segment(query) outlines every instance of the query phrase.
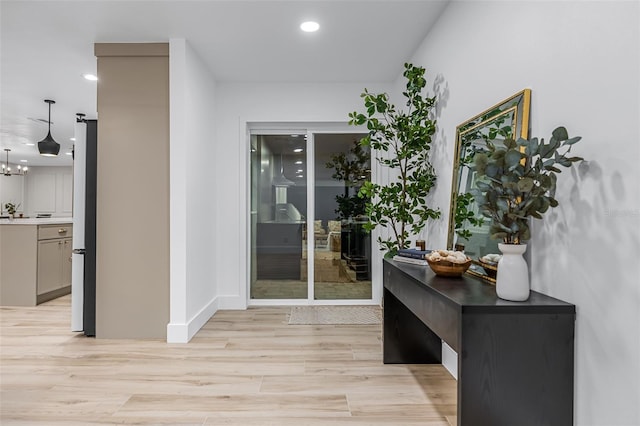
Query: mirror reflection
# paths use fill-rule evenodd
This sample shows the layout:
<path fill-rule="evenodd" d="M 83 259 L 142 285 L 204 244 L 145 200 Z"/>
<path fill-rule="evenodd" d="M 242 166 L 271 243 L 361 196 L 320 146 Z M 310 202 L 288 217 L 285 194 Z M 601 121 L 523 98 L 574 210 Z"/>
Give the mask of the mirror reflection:
<path fill-rule="evenodd" d="M 451 202 L 447 245 L 449 249 L 456 248 L 463 251 L 476 262 L 469 268 L 468 273 L 492 281 L 496 272 L 489 267 L 483 268 L 478 260 L 485 256 L 499 253 L 497 240 L 489 239 L 489 220 L 482 217 L 469 191 L 476 184 L 476 176 L 472 166 L 475 153 L 483 151 L 486 147 L 486 142 L 490 141 L 494 144 L 500 144 L 507 138 L 528 138 L 531 89 L 525 89 L 460 124 L 456 129 L 456 143 L 454 155 Z"/>

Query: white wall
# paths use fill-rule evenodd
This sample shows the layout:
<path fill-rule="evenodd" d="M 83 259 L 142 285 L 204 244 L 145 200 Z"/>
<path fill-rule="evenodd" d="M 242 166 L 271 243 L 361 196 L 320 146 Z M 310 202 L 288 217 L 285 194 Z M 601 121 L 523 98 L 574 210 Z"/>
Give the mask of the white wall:
<path fill-rule="evenodd" d="M 216 102 L 217 106 L 216 165 L 219 199 L 217 214 L 216 241 L 220 255 L 216 269 L 221 308 L 240 309 L 247 306 L 248 264 L 247 232 L 248 228 L 248 172 L 249 154 L 246 136 L 246 122 L 267 122 L 314 123 L 333 122 L 345 124 L 348 120 L 348 113 L 361 107 L 360 94 L 365 87 L 377 91 L 383 91 L 388 89 L 380 85 L 363 83 L 343 84 L 250 84 L 220 83 L 217 88 Z"/>
<path fill-rule="evenodd" d="M 455 126 L 525 87 L 532 88 L 531 135 L 547 139 L 556 126 L 565 125 L 571 134 L 584 137 L 573 152 L 589 161 L 559 175 L 557 197 L 560 204 L 541 221 L 534 221 L 531 244 L 531 288 L 575 304 L 577 308 L 576 339 L 575 419 L 577 425 L 640 425 L 640 263 L 637 258 L 640 251 L 640 173 L 639 86 L 640 18 L 639 3 L 615 1 L 513 2 L 454 2 L 450 4 L 413 58 L 413 63 L 427 67 L 431 82 L 438 79 L 438 85 L 432 91 L 440 95 L 439 145 L 436 151 L 436 166 L 440 179 L 434 199 L 448 207 Z M 435 245 L 445 247 L 448 211 L 445 207 L 440 225 L 432 228 L 429 237 Z"/>
<path fill-rule="evenodd" d="M 25 201 L 22 209 L 27 216 L 34 216 L 38 213 L 48 213 L 55 217 L 70 217 L 72 213 L 73 179 L 73 174 L 72 167 L 56 166 L 47 167 L 43 166 L 37 167 L 29 167 L 29 173 L 24 177 L 25 185 Z"/>
<path fill-rule="evenodd" d="M 214 77 L 185 39 L 171 39 L 170 44 L 170 96 L 171 100 L 170 123 L 170 132 L 171 175 L 170 179 L 171 239 L 171 291 L 170 323 L 167 329 L 167 341 L 172 342 L 188 342 L 218 308 L 215 262 L 217 258 L 215 227 L 217 221 L 216 206 L 219 202 L 216 189 L 215 170 L 216 161 L 214 136 L 216 131 L 216 123 L 214 103 L 216 92 Z"/>

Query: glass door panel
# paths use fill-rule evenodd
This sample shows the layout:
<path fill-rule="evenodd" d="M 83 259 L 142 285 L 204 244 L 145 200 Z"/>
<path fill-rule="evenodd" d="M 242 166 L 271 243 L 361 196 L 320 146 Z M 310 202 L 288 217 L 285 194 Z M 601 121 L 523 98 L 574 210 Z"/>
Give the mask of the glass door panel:
<path fill-rule="evenodd" d="M 357 144 L 363 134 L 314 134 L 314 221 L 313 225 L 314 253 L 314 299 L 319 300 L 334 300 L 347 299 L 368 300 L 372 298 L 371 274 L 371 235 L 362 228 L 366 221 L 365 212 L 365 200 L 358 197 L 358 191 L 363 182 L 370 179 L 370 152 Z"/>
<path fill-rule="evenodd" d="M 250 299 L 308 299 L 308 292 L 305 231 L 307 208 L 306 168 L 303 161 L 306 155 L 306 144 L 304 135 L 281 134 L 277 135 L 252 135 L 251 140 L 251 270 Z"/>

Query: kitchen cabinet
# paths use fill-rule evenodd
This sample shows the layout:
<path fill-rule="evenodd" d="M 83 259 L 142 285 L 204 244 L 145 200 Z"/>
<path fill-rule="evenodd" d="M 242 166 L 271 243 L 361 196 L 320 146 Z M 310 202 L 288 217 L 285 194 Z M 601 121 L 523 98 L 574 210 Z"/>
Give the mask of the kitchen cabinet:
<path fill-rule="evenodd" d="M 0 297 L 0 306 L 33 306 L 69 293 L 71 288 L 72 223 L 70 219 L 58 218 L 49 219 L 20 219 L 8 220 L 0 219 Z"/>
<path fill-rule="evenodd" d="M 71 225 L 41 225 L 38 230 L 37 289 L 37 294 L 39 297 L 51 292 L 71 285 L 71 248 L 72 244 L 71 237 L 72 232 Z"/>

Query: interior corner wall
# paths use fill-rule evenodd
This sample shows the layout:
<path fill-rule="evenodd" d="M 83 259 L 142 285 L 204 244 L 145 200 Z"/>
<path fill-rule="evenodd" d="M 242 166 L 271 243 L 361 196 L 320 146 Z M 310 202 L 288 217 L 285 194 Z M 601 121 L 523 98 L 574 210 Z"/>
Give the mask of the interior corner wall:
<path fill-rule="evenodd" d="M 131 44 L 98 44 L 94 45 L 98 63 L 97 111 L 99 115 L 98 130 L 97 189 L 96 338 L 165 338 L 169 314 L 169 76 L 168 47 L 167 43 Z"/>
<path fill-rule="evenodd" d="M 215 232 L 217 193 L 215 175 L 216 164 L 215 147 L 216 118 L 215 113 L 215 78 L 185 39 L 170 39 L 171 99 L 171 242 L 171 305 L 170 322 L 167 328 L 167 341 L 177 343 L 187 343 L 218 309 L 215 267 L 217 256 Z"/>
<path fill-rule="evenodd" d="M 219 83 L 216 90 L 217 121 L 215 166 L 218 196 L 216 235 L 217 250 L 224 256 L 218 256 L 216 263 L 216 278 L 221 309 L 242 309 L 247 307 L 248 265 L 248 216 L 249 210 L 248 195 L 249 153 L 246 123 L 325 123 L 330 122 L 347 124 L 348 113 L 362 108 L 360 95 L 365 87 L 376 92 L 388 90 L 388 85 L 361 82 L 363 83 L 334 84 L 274 83 L 270 84 L 252 83 Z"/>
<path fill-rule="evenodd" d="M 575 424 L 580 425 L 640 425 L 640 277 L 640 263 L 636 258 L 640 250 L 640 170 L 639 87 L 640 65 L 640 3 L 629 1 L 581 1 L 543 2 L 465 1 L 450 3 L 413 58 L 413 63 L 427 67 L 431 91 L 439 97 L 438 145 L 435 154 L 439 182 L 434 199 L 443 206 L 448 206 L 456 125 L 525 88 L 532 88 L 531 135 L 547 139 L 555 127 L 565 125 L 570 135 L 584 138 L 572 150 L 572 154 L 584 157 L 587 161 L 559 174 L 556 196 L 560 205 L 546 214 L 543 220 L 534 220 L 529 246 L 532 289 L 575 304 L 577 308 L 575 352 Z M 437 247 L 446 245 L 446 218 L 432 228 L 429 237 Z M 443 219 L 448 217 L 448 207 L 443 210 Z"/>

